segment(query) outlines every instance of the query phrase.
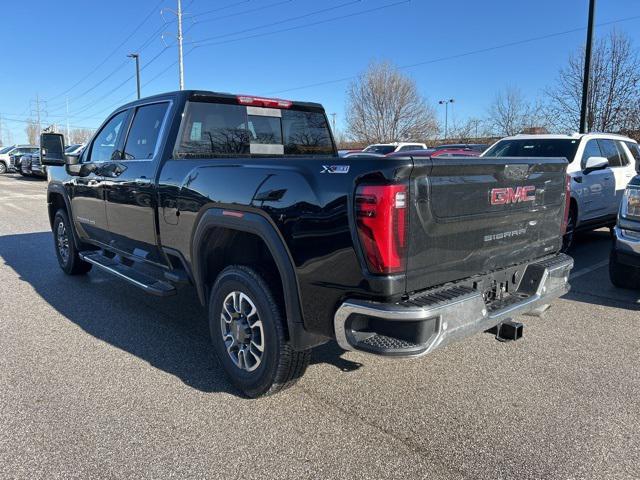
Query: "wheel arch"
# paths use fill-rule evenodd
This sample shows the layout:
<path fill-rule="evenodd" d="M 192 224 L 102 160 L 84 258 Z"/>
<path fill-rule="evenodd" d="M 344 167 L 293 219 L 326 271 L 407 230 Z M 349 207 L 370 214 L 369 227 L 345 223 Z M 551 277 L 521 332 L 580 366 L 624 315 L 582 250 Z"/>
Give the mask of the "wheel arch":
<path fill-rule="evenodd" d="M 207 261 L 209 253 L 207 249 L 211 233 L 222 230 L 252 235 L 259 239 L 267 250 L 277 270 L 281 289 L 281 297 L 284 303 L 286 322 L 285 326 L 288 339 L 296 350 L 303 350 L 327 342 L 327 338 L 308 332 L 304 328 L 302 307 L 299 295 L 299 288 L 292 258 L 280 234 L 270 220 L 257 213 L 225 209 L 216 207 L 212 207 L 202 212 L 192 236 L 191 245 L 191 267 L 194 282 L 201 304 L 206 305 L 212 283 L 207 277 Z M 233 263 L 233 258 L 220 263 L 221 267 Z"/>
<path fill-rule="evenodd" d="M 82 244 L 76 230 L 69 198 L 63 186 L 54 184 L 49 186 L 47 190 L 47 196 L 48 214 L 51 228 L 53 229 L 53 224 L 56 212 L 60 209 L 64 209 L 69 219 L 72 232 L 72 236 L 75 248 L 80 249 Z"/>

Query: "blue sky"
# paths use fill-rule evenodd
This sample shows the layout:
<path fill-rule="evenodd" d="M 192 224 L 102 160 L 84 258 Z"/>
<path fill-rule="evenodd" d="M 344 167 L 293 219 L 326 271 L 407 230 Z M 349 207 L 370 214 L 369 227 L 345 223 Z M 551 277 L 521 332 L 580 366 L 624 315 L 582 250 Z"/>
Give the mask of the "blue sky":
<path fill-rule="evenodd" d="M 544 87 L 554 82 L 559 69 L 584 41 L 586 31 L 582 30 L 487 51 L 479 50 L 586 27 L 588 0 L 484 1 L 462 0 L 185 0 L 185 88 L 268 95 L 323 103 L 328 112 L 337 112 L 338 127 L 343 126 L 347 81 L 336 81 L 360 74 L 372 60 L 389 59 L 399 66 L 421 64 L 403 70 L 415 79 L 422 94 L 436 107 L 438 98 L 456 98 L 452 115 L 461 122 L 467 117 L 483 117 L 494 93 L 507 86 L 516 86 L 532 99 L 539 97 Z M 42 99 L 45 121 L 65 125 L 65 99 L 69 97 L 70 125 L 96 127 L 113 108 L 135 97 L 134 63 L 125 54 L 139 50 L 141 55 L 143 96 L 178 88 L 177 50 L 174 37 L 177 26 L 170 11 L 161 16 L 161 8 L 175 8 L 176 0 L 112 0 L 106 1 L 66 0 L 27 0 L 3 4 L 2 67 L 0 71 L 0 111 L 5 144 L 10 131 L 14 143 L 26 140 L 23 121 L 32 113 L 36 96 Z M 614 24 L 615 28 L 627 33 L 640 48 L 640 0 L 599 0 L 596 23 L 639 17 Z M 596 35 L 605 34 L 613 25 L 597 28 Z"/>

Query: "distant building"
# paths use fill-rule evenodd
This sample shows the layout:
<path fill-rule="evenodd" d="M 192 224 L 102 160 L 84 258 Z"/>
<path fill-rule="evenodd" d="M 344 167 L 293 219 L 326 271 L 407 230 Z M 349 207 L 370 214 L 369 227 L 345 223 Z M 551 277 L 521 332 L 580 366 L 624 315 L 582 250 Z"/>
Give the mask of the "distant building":
<path fill-rule="evenodd" d="M 526 134 L 549 134 L 549 132 L 547 128 L 542 126 L 537 126 L 535 127 L 530 127 L 523 129 L 521 133 Z"/>

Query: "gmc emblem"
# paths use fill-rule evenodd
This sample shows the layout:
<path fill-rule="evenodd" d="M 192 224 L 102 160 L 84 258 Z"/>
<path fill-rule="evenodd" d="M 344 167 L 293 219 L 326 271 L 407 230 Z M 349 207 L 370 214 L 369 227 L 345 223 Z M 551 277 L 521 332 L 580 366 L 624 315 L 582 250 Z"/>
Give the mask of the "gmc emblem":
<path fill-rule="evenodd" d="M 491 205 L 501 205 L 533 201 L 535 200 L 535 186 L 519 186 L 515 188 L 510 187 L 506 188 L 495 188 L 490 191 L 490 201 Z"/>

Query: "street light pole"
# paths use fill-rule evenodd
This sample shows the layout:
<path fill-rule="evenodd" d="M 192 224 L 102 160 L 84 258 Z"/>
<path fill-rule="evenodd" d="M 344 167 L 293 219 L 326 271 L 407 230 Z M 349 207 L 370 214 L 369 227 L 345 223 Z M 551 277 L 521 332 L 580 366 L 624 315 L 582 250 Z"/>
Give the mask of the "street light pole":
<path fill-rule="evenodd" d="M 129 58 L 133 58 L 135 59 L 136 71 L 137 93 L 137 98 L 140 99 L 141 97 L 140 79 L 139 58 L 139 54 L 137 53 L 134 53 L 127 55 Z"/>
<path fill-rule="evenodd" d="M 454 103 L 455 100 L 452 98 L 450 99 L 441 100 L 440 99 L 439 104 L 444 104 L 445 106 L 445 133 L 444 138 L 447 139 L 448 137 L 448 107 L 449 103 Z"/>
<path fill-rule="evenodd" d="M 595 8 L 596 0 L 589 0 L 589 14 L 585 52 L 584 67 L 583 84 L 582 97 L 580 119 L 580 133 L 587 133 L 588 125 L 587 114 L 588 116 L 588 96 L 590 84 L 591 62 L 594 25 L 595 15 Z"/>

